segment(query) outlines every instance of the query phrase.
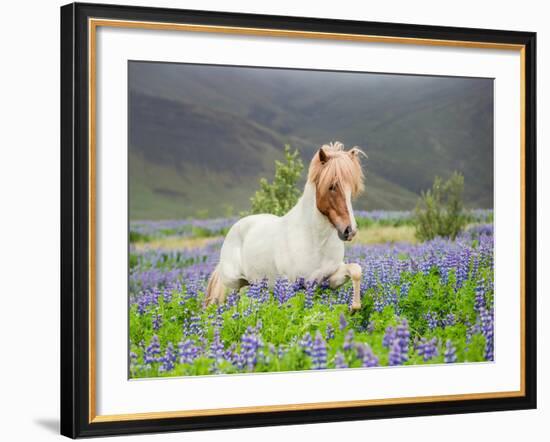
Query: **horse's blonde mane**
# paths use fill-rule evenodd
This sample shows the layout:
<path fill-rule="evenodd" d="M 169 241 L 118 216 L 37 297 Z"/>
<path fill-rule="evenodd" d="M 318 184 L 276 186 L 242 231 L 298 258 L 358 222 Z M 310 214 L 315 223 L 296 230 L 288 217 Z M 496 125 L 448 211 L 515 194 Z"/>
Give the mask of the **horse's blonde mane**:
<path fill-rule="evenodd" d="M 352 196 L 359 194 L 364 188 L 364 176 L 359 159 L 359 155 L 367 156 L 360 148 L 354 147 L 348 151 L 344 151 L 344 145 L 340 142 L 332 142 L 321 147 L 326 155 L 327 161 L 322 163 L 318 152 L 316 152 L 310 164 L 308 175 L 308 181 L 315 184 L 320 188 L 328 188 L 334 184 L 339 184 L 343 186 L 351 188 Z"/>

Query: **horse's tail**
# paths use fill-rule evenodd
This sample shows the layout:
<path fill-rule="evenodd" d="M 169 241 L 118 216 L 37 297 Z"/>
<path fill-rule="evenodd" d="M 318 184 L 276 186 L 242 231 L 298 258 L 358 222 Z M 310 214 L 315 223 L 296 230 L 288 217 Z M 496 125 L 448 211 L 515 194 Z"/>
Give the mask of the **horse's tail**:
<path fill-rule="evenodd" d="M 222 304 L 225 300 L 226 288 L 221 280 L 219 269 L 219 263 L 210 276 L 209 280 L 207 285 L 205 298 L 203 303 L 204 307 L 208 307 L 210 304 L 215 303 Z"/>

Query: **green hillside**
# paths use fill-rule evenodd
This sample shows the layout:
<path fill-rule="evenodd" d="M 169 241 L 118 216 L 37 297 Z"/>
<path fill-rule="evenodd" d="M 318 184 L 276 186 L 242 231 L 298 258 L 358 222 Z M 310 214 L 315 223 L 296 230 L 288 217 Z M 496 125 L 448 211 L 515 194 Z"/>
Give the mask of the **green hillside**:
<path fill-rule="evenodd" d="M 362 209 L 411 209 L 414 205 L 419 191 L 430 186 L 435 175 L 447 176 L 455 169 L 465 174 L 465 192 L 468 206 L 492 208 L 493 178 L 492 80 L 379 75 L 203 66 L 160 63 L 130 62 L 129 67 L 129 129 L 130 215 L 132 219 L 154 219 L 192 216 L 207 211 L 209 216 L 225 215 L 231 207 L 235 213 L 247 208 L 260 176 L 272 177 L 274 159 L 282 157 L 283 146 L 287 143 L 300 150 L 306 164 L 320 144 L 335 140 L 362 147 L 368 155 L 365 167 L 367 178 L 367 192 L 355 205 Z"/>

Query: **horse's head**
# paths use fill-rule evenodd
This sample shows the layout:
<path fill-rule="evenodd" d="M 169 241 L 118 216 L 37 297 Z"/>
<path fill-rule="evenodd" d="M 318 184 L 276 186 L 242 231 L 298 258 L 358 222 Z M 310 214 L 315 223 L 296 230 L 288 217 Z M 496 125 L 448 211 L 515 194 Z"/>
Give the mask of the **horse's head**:
<path fill-rule="evenodd" d="M 340 239 L 344 241 L 349 241 L 355 236 L 357 229 L 352 206 L 352 199 L 363 190 L 363 183 L 364 177 L 359 160 L 359 155 L 364 154 L 357 146 L 346 152 L 342 143 L 337 142 L 322 146 L 314 156 L 311 162 L 308 175 L 308 181 L 316 186 L 316 204 L 319 211 L 328 218 L 337 231 Z"/>

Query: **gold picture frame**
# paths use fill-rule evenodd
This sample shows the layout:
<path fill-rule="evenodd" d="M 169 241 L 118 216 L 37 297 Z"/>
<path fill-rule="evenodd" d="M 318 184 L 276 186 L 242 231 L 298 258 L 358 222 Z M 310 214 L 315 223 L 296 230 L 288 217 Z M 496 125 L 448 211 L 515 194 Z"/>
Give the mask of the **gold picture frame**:
<path fill-rule="evenodd" d="M 286 422 L 293 423 L 381 417 L 381 409 L 389 416 L 409 415 L 414 404 L 434 405 L 417 409 L 417 415 L 503 409 L 530 408 L 535 406 L 535 284 L 533 276 L 535 269 L 535 203 L 534 180 L 535 142 L 534 138 L 535 34 L 528 33 L 373 23 L 344 22 L 327 20 L 248 16 L 244 14 L 206 13 L 178 10 L 71 4 L 61 8 L 62 52 L 62 166 L 71 171 L 62 178 L 63 227 L 62 234 L 62 418 L 62 434 L 72 437 L 180 429 L 185 430 L 203 427 L 224 428 Z M 521 192 L 520 323 L 520 389 L 516 391 L 297 404 L 108 415 L 98 414 L 96 404 L 96 185 L 96 90 L 97 30 L 101 27 L 126 28 L 187 32 L 315 39 L 489 49 L 518 52 L 521 60 L 521 101 L 520 124 Z M 314 417 L 306 412 L 325 411 Z"/>

